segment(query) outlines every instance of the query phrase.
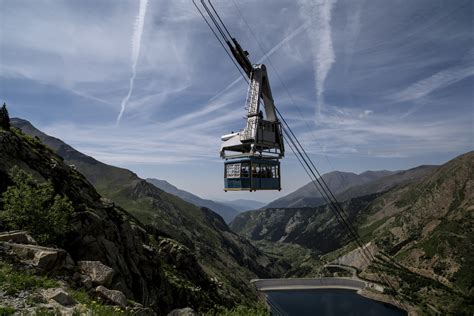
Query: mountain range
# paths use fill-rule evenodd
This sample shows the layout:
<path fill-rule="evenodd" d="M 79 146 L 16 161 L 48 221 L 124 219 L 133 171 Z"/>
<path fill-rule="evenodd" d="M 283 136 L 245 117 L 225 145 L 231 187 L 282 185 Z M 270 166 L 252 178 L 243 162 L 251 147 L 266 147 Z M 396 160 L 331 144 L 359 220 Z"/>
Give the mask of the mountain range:
<path fill-rule="evenodd" d="M 74 206 L 73 230 L 65 236 L 62 247 L 69 253 L 74 263 L 86 260 L 101 261 L 116 272 L 110 287 L 125 294 L 127 298 L 151 308 L 158 314 L 166 314 L 172 309 L 190 306 L 199 311 L 206 311 L 216 306 L 253 305 L 257 300 L 257 294 L 248 281 L 253 278 L 286 277 L 310 277 L 328 275 L 326 263 L 355 267 L 358 277 L 385 285 L 392 284 L 396 290 L 377 298 L 385 301 L 390 294 L 407 305 L 409 312 L 417 315 L 442 314 L 471 315 L 474 311 L 474 280 L 472 255 L 474 244 L 474 151 L 464 154 L 440 166 L 422 166 L 402 171 L 370 171 L 359 174 L 344 172 L 333 172 L 323 176 L 341 204 L 347 218 L 374 257 L 365 263 L 360 250 L 310 183 L 292 193 L 265 206 L 254 201 L 236 201 L 228 219 L 249 207 L 260 209 L 237 214 L 228 227 L 223 218 L 201 203 L 225 206 L 225 202 L 205 200 L 179 189 L 164 181 L 140 178 L 132 171 L 105 164 L 76 150 L 59 139 L 44 134 L 26 120 L 12 119 L 13 128 L 9 130 L 0 129 L 0 194 L 11 185 L 10 172 L 15 165 L 42 181 L 49 180 L 56 192 L 69 198 Z M 75 282 L 68 274 L 62 276 L 63 282 Z"/>
<path fill-rule="evenodd" d="M 361 264 L 365 260 L 360 252 L 353 252 L 356 247 L 344 226 L 338 220 L 327 204 L 315 207 L 271 208 L 241 213 L 230 225 L 234 231 L 251 239 L 264 251 L 275 256 L 292 261 L 292 268 L 288 270 L 286 276 L 311 276 L 323 274 L 325 264 L 334 263 L 352 266 L 358 270 L 359 276 L 379 282 L 374 271 L 384 274 L 391 284 L 396 284 L 398 298 L 408 303 L 410 312 L 423 315 L 432 313 L 466 315 L 474 312 L 474 275 L 472 254 L 474 250 L 474 152 L 468 152 L 440 166 L 422 166 L 408 170 L 389 174 L 357 186 L 352 186 L 339 193 L 342 208 L 348 221 L 356 230 L 362 241 L 368 245 L 376 259 L 369 264 Z"/>
<path fill-rule="evenodd" d="M 348 172 L 335 171 L 322 175 L 322 178 L 332 192 L 337 197 L 339 201 L 344 201 L 351 198 L 386 191 L 398 185 L 410 182 L 424 176 L 434 169 L 436 166 L 420 166 L 412 169 L 400 171 L 366 171 L 360 174 Z M 307 207 L 313 207 L 325 204 L 325 201 L 316 187 L 312 182 L 310 182 L 293 192 L 270 203 L 262 208 L 284 208 Z"/>

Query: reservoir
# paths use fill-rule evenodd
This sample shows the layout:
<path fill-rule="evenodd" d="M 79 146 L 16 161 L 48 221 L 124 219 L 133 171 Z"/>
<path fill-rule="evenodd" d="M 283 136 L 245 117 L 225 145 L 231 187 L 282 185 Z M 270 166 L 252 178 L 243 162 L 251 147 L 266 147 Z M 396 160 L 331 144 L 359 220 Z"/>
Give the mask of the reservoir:
<path fill-rule="evenodd" d="M 343 289 L 306 289 L 304 290 L 272 290 L 264 291 L 267 296 L 267 300 L 272 310 L 272 315 L 308 316 L 321 315 L 327 316 L 352 315 L 361 315 L 407 316 L 406 312 L 392 305 L 369 299 L 358 294 L 355 290 Z"/>

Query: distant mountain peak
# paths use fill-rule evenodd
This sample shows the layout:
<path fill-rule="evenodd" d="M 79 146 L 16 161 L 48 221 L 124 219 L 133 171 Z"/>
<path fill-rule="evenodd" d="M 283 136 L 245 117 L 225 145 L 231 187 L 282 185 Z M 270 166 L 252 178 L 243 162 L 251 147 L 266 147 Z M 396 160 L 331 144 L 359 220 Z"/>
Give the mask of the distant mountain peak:
<path fill-rule="evenodd" d="M 381 188 L 386 189 L 392 186 L 410 180 L 402 176 L 404 171 L 391 171 L 383 170 L 375 171 L 369 170 L 358 174 L 353 172 L 333 171 L 322 175 L 322 177 L 331 190 L 339 200 L 343 200 L 373 193 L 380 192 Z M 266 205 L 265 208 L 276 208 L 314 207 L 323 204 L 324 200 L 312 182 L 310 182 L 293 192 Z M 421 172 L 411 172 L 414 179 L 424 174 Z M 371 187 L 370 184 L 377 183 L 387 178 L 386 185 L 380 183 Z M 400 174 L 399 180 L 390 177 L 395 177 L 396 174 Z"/>
<path fill-rule="evenodd" d="M 223 203 L 217 202 L 212 200 L 204 199 L 196 195 L 186 191 L 182 190 L 171 184 L 167 181 L 153 178 L 147 178 L 146 181 L 166 192 L 174 195 L 179 197 L 188 202 L 200 207 L 205 207 L 210 209 L 222 216 L 224 220 L 228 223 L 234 219 L 238 214 L 239 212 L 230 206 Z"/>

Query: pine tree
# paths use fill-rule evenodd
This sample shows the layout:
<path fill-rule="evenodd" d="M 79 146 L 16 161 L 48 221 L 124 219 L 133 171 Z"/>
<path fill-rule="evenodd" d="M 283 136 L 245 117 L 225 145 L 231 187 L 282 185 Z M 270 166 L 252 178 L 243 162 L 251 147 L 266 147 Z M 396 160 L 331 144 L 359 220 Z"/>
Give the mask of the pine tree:
<path fill-rule="evenodd" d="M 0 110 L 0 128 L 2 128 L 6 130 L 9 130 L 10 128 L 10 120 L 7 108 L 6 109 L 6 104 L 4 103 Z"/>

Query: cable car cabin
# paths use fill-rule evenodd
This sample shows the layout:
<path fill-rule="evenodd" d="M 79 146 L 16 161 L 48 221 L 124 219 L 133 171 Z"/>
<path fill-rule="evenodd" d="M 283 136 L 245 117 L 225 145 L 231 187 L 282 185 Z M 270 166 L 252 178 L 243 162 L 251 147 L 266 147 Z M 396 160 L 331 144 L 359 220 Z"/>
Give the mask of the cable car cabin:
<path fill-rule="evenodd" d="M 239 191 L 276 190 L 281 190 L 280 173 L 280 162 L 276 159 L 266 159 L 254 157 L 246 157 L 244 158 L 234 159 L 225 161 L 224 166 L 224 191 Z"/>

